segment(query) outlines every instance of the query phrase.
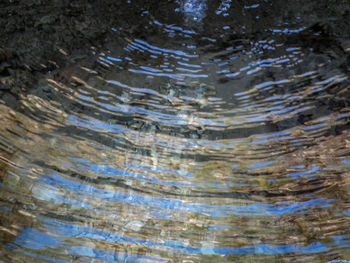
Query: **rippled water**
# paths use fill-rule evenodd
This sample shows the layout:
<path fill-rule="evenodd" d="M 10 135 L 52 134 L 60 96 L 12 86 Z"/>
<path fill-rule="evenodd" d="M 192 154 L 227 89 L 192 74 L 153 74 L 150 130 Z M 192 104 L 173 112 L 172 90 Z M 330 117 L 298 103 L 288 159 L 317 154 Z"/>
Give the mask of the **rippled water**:
<path fill-rule="evenodd" d="M 296 12 L 293 6 L 285 5 L 291 13 L 290 21 L 284 16 L 276 17 L 272 11 L 284 7 L 257 0 L 243 5 L 233 1 L 212 2 L 189 0 L 169 5 L 169 16 L 157 15 L 156 10 L 146 10 L 140 15 L 147 18 L 148 24 L 140 25 L 143 34 L 130 34 L 126 28 L 116 27 L 109 32 L 116 39 L 107 50 L 95 50 L 94 63 L 83 62 L 47 75 L 28 95 L 22 97 L 19 107 L 12 107 L 3 100 L 1 104 L 0 151 L 0 244 L 1 262 L 324 262 L 334 259 L 350 259 L 350 132 L 350 95 L 347 62 L 349 47 L 341 37 L 333 37 L 322 24 L 310 23 L 307 12 Z"/>

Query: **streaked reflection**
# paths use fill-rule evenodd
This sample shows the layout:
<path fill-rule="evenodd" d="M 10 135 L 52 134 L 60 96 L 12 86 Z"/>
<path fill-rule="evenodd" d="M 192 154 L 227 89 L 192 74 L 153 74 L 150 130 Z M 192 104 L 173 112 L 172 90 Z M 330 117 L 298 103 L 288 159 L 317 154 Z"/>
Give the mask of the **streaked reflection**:
<path fill-rule="evenodd" d="M 1 101 L 0 154 L 0 252 L 7 261 L 40 262 L 199 262 L 316 262 L 348 257 L 350 237 L 349 169 L 350 133 L 349 86 L 348 69 L 341 58 L 348 56 L 347 51 L 315 27 L 307 25 L 301 20 L 283 23 L 270 17 L 263 17 L 268 1 L 258 1 L 241 4 L 227 0 L 218 2 L 202 1 L 178 1 L 179 9 L 164 19 L 150 12 L 144 30 L 150 34 L 142 38 L 120 29 L 109 32 L 118 45 L 96 51 L 96 56 L 87 61 L 49 75 L 19 102 L 23 108 L 15 109 Z M 209 26 L 213 16 L 217 21 Z"/>

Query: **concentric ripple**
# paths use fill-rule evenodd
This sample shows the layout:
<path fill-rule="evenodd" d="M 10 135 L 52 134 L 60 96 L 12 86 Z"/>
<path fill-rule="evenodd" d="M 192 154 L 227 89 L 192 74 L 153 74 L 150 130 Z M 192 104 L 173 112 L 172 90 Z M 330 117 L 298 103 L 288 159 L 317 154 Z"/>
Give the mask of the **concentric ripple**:
<path fill-rule="evenodd" d="M 324 262 L 336 258 L 349 259 L 350 235 L 349 170 L 350 166 L 350 90 L 347 60 L 349 50 L 344 46 L 341 38 L 325 33 L 320 25 L 308 24 L 305 13 L 292 22 L 281 23 L 280 18 L 262 17 L 269 1 L 248 1 L 244 6 L 227 0 L 215 4 L 203 1 L 179 1 L 178 8 L 168 12 L 183 19 L 183 24 L 173 24 L 148 10 L 149 24 L 143 28 L 151 32 L 146 40 L 115 27 L 110 32 L 123 46 L 98 51 L 93 66 L 87 62 L 51 74 L 20 101 L 22 110 L 15 111 L 1 102 L 0 153 L 0 252 L 6 262 Z M 256 19 L 248 25 L 247 17 Z"/>

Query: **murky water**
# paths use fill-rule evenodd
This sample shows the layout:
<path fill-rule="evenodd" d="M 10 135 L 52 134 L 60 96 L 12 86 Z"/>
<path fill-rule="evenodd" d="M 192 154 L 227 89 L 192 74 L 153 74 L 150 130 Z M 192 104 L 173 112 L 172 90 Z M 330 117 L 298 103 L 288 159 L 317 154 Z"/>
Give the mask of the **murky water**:
<path fill-rule="evenodd" d="M 20 106 L 13 107 L 1 102 L 0 153 L 1 180 L 0 187 L 0 262 L 326 262 L 333 259 L 350 259 L 350 107 L 350 96 L 347 57 L 350 46 L 343 38 L 333 36 L 325 25 L 313 23 L 307 11 L 295 11 L 296 7 L 265 1 L 247 1 L 245 5 L 227 0 L 221 2 L 188 0 L 170 5 L 157 16 L 157 10 L 144 10 L 139 17 L 149 22 L 138 26 L 141 30 L 139 35 L 128 33 L 128 28 L 114 27 L 109 33 L 116 38 L 108 50 L 96 50 L 94 68 L 85 66 L 84 62 L 48 75 L 31 93 L 23 97 Z M 273 10 L 283 10 L 289 15 L 275 16 Z"/>

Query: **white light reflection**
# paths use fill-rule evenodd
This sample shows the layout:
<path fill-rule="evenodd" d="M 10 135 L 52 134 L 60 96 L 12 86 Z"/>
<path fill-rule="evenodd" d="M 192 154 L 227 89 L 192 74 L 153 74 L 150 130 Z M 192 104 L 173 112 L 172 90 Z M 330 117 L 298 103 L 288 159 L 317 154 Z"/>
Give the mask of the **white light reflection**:
<path fill-rule="evenodd" d="M 186 0 L 179 2 L 179 3 L 181 7 L 176 11 L 183 12 L 185 15 L 185 19 L 187 24 L 190 24 L 194 22 L 200 22 L 204 19 L 206 15 L 207 5 L 207 0 Z"/>

